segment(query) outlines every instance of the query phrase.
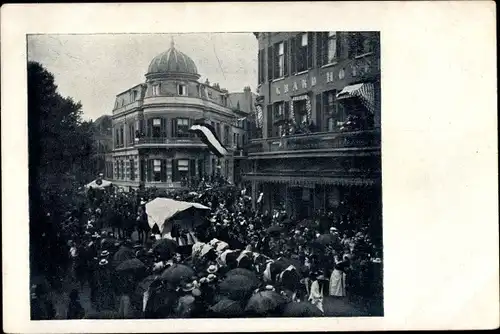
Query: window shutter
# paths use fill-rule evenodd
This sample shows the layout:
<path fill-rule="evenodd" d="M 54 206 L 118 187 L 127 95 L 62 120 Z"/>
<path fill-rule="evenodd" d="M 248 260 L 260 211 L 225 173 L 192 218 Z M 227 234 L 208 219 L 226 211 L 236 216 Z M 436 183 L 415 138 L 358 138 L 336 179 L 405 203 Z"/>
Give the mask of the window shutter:
<path fill-rule="evenodd" d="M 322 94 L 317 94 L 316 97 L 316 125 L 317 131 L 321 131 L 322 127 L 323 112 L 322 107 Z"/>
<path fill-rule="evenodd" d="M 268 68 L 268 81 L 271 81 L 273 78 L 273 71 L 274 57 L 273 46 L 269 46 L 271 47 L 268 47 L 268 59 L 267 64 Z"/>
<path fill-rule="evenodd" d="M 274 74 L 274 78 L 278 78 L 280 77 L 279 72 L 279 64 L 278 66 L 279 60 L 278 56 L 279 54 L 279 43 L 275 44 L 273 49 L 274 53 L 273 64 Z"/>
<path fill-rule="evenodd" d="M 161 137 L 166 137 L 167 135 L 166 136 L 167 129 L 167 125 L 168 119 L 166 118 L 161 118 Z"/>
<path fill-rule="evenodd" d="M 308 69 L 312 68 L 313 64 L 313 51 L 312 53 L 313 47 L 313 34 L 312 32 L 308 32 L 307 39 L 308 39 L 307 52 L 307 67 Z"/>
<path fill-rule="evenodd" d="M 343 58 L 342 41 L 342 35 L 344 35 L 340 32 L 336 32 L 336 59 L 340 59 Z"/>
<path fill-rule="evenodd" d="M 147 180 L 149 183 L 152 179 L 153 164 L 153 160 L 149 159 L 147 161 Z"/>
<path fill-rule="evenodd" d="M 273 106 L 274 105 L 271 104 L 267 105 L 267 135 L 268 137 L 272 137 L 272 132 L 273 126 L 272 122 L 273 118 L 272 111 Z"/>
<path fill-rule="evenodd" d="M 260 84 L 262 81 L 262 52 L 259 48 L 258 53 L 258 83 Z"/>
<path fill-rule="evenodd" d="M 189 162 L 189 172 L 191 177 L 195 177 L 196 167 L 195 168 L 196 161 L 194 159 L 190 159 Z"/>
<path fill-rule="evenodd" d="M 188 130 L 192 127 L 193 123 L 193 119 L 189 118 L 191 119 L 188 119 Z M 188 135 L 189 137 L 193 138 L 195 137 L 194 133 L 188 131 Z"/>
<path fill-rule="evenodd" d="M 296 55 L 297 51 L 296 44 L 296 38 L 292 37 L 291 39 L 290 37 L 290 74 L 292 75 L 296 73 L 297 63 L 297 59 Z"/>
<path fill-rule="evenodd" d="M 328 114 L 332 111 L 329 110 L 328 101 L 328 92 L 323 92 L 322 96 L 323 100 L 322 107 L 322 114 L 324 115 L 323 119 L 326 120 L 328 119 L 330 115 Z M 329 131 L 328 124 L 327 122 L 324 127 L 325 132 L 326 131 Z"/>
<path fill-rule="evenodd" d="M 290 101 L 285 101 L 284 104 L 284 117 L 285 119 L 289 119 L 289 115 L 290 111 L 289 112 L 290 106 Z"/>
<path fill-rule="evenodd" d="M 178 176 L 177 161 L 178 160 L 174 159 L 172 161 L 172 181 L 174 181 L 174 182 L 178 181 Z"/>
<path fill-rule="evenodd" d="M 175 118 L 173 119 L 172 120 L 172 137 L 177 137 L 177 126 L 176 128 L 177 123 L 177 119 Z"/>
<path fill-rule="evenodd" d="M 262 49 L 261 52 L 261 82 L 263 83 L 265 80 L 265 61 L 266 49 Z"/>
<path fill-rule="evenodd" d="M 146 134 L 147 137 L 152 137 L 152 130 L 153 124 L 153 120 L 154 119 L 151 118 L 147 119 L 147 123 Z"/>
<path fill-rule="evenodd" d="M 321 32 L 316 34 L 317 38 L 316 49 L 316 57 L 317 67 L 324 65 L 323 61 L 324 47 L 323 42 L 324 44 L 324 33 Z"/>
<path fill-rule="evenodd" d="M 166 159 L 162 159 L 161 162 L 161 182 L 166 182 L 167 180 L 167 161 Z"/>
<path fill-rule="evenodd" d="M 284 75 L 285 77 L 288 76 L 289 52 L 288 47 L 289 49 L 288 41 L 286 40 L 282 43 L 284 43 Z"/>

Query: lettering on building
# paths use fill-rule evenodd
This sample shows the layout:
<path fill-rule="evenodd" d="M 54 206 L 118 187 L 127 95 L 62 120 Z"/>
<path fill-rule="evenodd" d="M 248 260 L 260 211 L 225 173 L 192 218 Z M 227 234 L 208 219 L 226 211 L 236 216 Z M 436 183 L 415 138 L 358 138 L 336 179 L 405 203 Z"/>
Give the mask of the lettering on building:
<path fill-rule="evenodd" d="M 294 82 L 293 85 L 293 91 L 299 90 L 298 89 L 298 87 L 296 82 Z"/>
<path fill-rule="evenodd" d="M 284 87 L 284 93 L 288 93 L 289 91 L 289 89 L 288 84 L 285 84 Z"/>
<path fill-rule="evenodd" d="M 316 77 L 312 77 L 311 80 L 311 86 L 315 86 L 316 84 Z"/>
<path fill-rule="evenodd" d="M 280 88 L 278 87 L 276 87 L 276 95 L 280 95 Z"/>
<path fill-rule="evenodd" d="M 307 89 L 307 81 L 304 79 L 302 79 L 301 82 L 301 87 L 305 89 L 306 87 Z"/>

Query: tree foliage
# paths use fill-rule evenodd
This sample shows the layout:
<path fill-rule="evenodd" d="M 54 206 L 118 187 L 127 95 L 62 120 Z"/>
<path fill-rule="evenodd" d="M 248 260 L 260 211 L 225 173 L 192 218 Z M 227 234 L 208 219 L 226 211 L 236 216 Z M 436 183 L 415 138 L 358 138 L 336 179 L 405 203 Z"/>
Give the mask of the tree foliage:
<path fill-rule="evenodd" d="M 82 121 L 82 105 L 71 98 L 61 96 L 58 92 L 53 75 L 40 64 L 35 62 L 28 62 L 28 122 L 29 158 L 30 234 L 32 241 L 32 253 L 43 253 L 48 249 L 56 249 L 59 226 L 64 212 L 73 209 L 72 196 L 78 186 L 92 178 L 91 161 L 93 151 L 92 122 Z"/>

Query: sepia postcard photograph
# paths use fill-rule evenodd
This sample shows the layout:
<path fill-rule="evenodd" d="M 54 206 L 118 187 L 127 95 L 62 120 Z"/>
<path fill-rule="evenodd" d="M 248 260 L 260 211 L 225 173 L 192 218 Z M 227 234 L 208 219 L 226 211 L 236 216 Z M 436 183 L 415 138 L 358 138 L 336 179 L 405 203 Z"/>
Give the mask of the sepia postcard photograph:
<path fill-rule="evenodd" d="M 279 19 L 289 24 L 238 24 L 237 18 L 252 8 L 254 16 L 280 4 L 181 4 L 161 5 L 143 4 L 39 6 L 26 8 L 24 19 L 48 9 L 54 20 L 60 12 L 61 22 L 17 32 L 16 42 L 23 50 L 18 77 L 22 77 L 25 127 L 22 131 L 25 148 L 22 190 L 26 237 L 20 261 L 24 277 L 15 284 L 27 301 L 9 328 L 15 332 L 92 332 L 309 330 L 404 329 L 407 318 L 433 299 L 426 290 L 446 286 L 447 274 L 437 277 L 436 268 L 453 271 L 464 266 L 465 257 L 445 260 L 445 250 L 467 236 L 464 227 L 438 227 L 441 221 L 461 218 L 455 210 L 447 219 L 438 207 L 450 193 L 465 195 L 463 190 L 443 190 L 446 184 L 460 185 L 444 164 L 456 167 L 457 155 L 441 148 L 453 141 L 469 155 L 458 132 L 444 129 L 442 114 L 425 123 L 412 120 L 414 107 L 432 94 L 422 113 L 434 113 L 435 90 L 410 83 L 410 74 L 431 71 L 425 48 L 412 56 L 390 34 L 396 31 L 374 18 L 376 11 L 390 11 L 380 3 L 369 3 L 373 15 L 364 15 L 361 3 L 324 3 L 295 25 L 289 25 L 292 14 L 313 5 L 296 3 Z M 490 264 L 498 257 L 498 230 L 482 248 Z M 433 297 L 453 305 L 448 294 L 460 294 L 459 282 L 455 281 Z M 482 314 L 487 324 L 498 324 L 498 304 L 482 299 L 490 307 Z M 498 271 L 498 260 L 482 286 L 494 295 Z M 490 197 L 484 202 L 485 223 L 499 213 Z M 432 240 L 433 230 L 456 239 L 441 247 Z M 487 14 L 489 9 L 466 2 L 461 10 L 476 8 L 475 17 Z M 497 165 L 483 163 L 485 174 L 474 182 L 495 174 Z M 327 18 L 342 18 L 342 12 L 360 16 L 330 25 Z M 3 268 L 4 280 L 13 281 L 13 264 Z M 133 24 L 133 12 L 152 15 L 150 24 L 146 15 Z M 491 145 L 497 123 L 490 122 L 493 132 L 482 141 Z M 450 321 L 444 314 L 441 322 L 422 323 L 420 329 Z M 491 44 L 481 64 L 491 66 Z M 2 98 L 5 90 L 4 70 L 7 66 L 2 60 Z M 22 7 L 10 6 L 6 9 L 20 15 Z M 16 243 L 4 238 L 3 251 Z M 30 326 L 20 327 L 21 312 Z M 452 66 L 439 64 L 436 68 L 453 71 Z M 2 39 L 10 32 L 2 25 Z M 458 201 L 446 205 L 461 209 Z M 8 47 L 2 42 L 2 59 Z M 485 24 L 478 31 L 493 27 Z"/>
<path fill-rule="evenodd" d="M 380 40 L 378 32 L 327 31 L 323 32 L 274 32 L 187 34 L 28 35 L 28 124 L 30 167 L 30 249 L 31 319 L 128 319 L 147 318 L 383 316 L 383 262 L 380 139 Z"/>

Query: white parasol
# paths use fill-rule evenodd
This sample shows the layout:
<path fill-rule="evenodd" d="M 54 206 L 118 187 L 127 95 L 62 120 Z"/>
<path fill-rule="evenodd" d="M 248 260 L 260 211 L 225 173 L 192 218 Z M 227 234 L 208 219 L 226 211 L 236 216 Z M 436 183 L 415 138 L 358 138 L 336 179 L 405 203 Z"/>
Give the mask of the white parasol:
<path fill-rule="evenodd" d="M 198 203 L 186 202 L 165 198 L 156 198 L 146 204 L 146 210 L 148 217 L 148 224 L 152 229 L 156 223 L 162 232 L 165 221 L 173 217 L 177 214 L 191 208 L 194 208 L 202 210 L 209 210 L 209 208 L 205 206 Z"/>

